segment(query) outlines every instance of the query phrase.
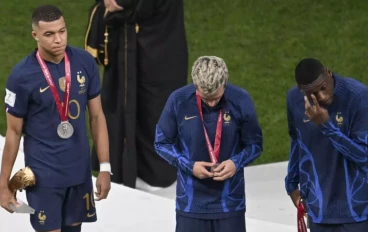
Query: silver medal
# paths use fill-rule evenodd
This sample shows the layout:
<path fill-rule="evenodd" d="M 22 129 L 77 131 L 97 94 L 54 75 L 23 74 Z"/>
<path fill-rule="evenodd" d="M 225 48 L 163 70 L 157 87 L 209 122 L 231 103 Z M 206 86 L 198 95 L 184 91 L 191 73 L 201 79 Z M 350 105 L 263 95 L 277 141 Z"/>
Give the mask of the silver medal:
<path fill-rule="evenodd" d="M 74 129 L 71 123 L 70 123 L 66 121 L 67 122 L 61 122 L 58 127 L 57 130 L 57 132 L 60 138 L 64 139 L 68 139 L 69 138 L 73 135 Z"/>

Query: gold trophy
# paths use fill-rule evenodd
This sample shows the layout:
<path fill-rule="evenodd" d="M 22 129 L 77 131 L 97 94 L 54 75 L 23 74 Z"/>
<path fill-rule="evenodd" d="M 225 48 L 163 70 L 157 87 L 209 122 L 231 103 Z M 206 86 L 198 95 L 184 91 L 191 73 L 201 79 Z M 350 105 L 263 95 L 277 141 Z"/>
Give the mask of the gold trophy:
<path fill-rule="evenodd" d="M 19 189 L 20 192 L 28 187 L 34 186 L 36 183 L 36 179 L 34 174 L 30 168 L 28 167 L 24 167 L 26 168 L 21 169 L 17 172 L 15 174 L 10 180 L 8 186 L 13 195 L 16 200 L 16 194 Z M 18 203 L 20 203 L 20 206 L 16 207 L 11 204 L 10 205 L 11 209 L 15 212 L 22 213 L 30 213 L 30 214 L 34 213 L 34 209 L 33 209 L 24 203 L 18 200 Z"/>
<path fill-rule="evenodd" d="M 15 174 L 10 180 L 9 183 L 9 189 L 14 195 L 15 198 L 16 196 L 16 191 L 19 190 L 20 192 L 28 187 L 34 186 L 36 182 L 36 179 L 34 174 L 32 171 L 29 167 L 24 167 L 26 168 L 21 169 L 17 172 Z"/>

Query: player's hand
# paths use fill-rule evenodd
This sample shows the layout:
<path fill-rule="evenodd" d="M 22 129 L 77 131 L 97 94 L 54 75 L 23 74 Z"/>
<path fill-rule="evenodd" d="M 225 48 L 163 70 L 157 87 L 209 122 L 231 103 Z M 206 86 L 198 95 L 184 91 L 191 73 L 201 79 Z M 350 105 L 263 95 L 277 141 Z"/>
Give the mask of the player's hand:
<path fill-rule="evenodd" d="M 120 11 L 124 9 L 124 8 L 117 4 L 116 0 L 104 0 L 104 2 L 106 9 L 110 12 Z"/>
<path fill-rule="evenodd" d="M 8 211 L 10 213 L 15 213 L 11 210 L 10 206 L 10 203 L 17 207 L 19 206 L 18 202 L 16 201 L 14 196 L 11 192 L 7 187 L 3 188 L 0 188 L 0 203 L 1 207 Z"/>
<path fill-rule="evenodd" d="M 304 205 L 301 198 L 300 192 L 299 188 L 298 190 L 293 191 L 290 195 L 291 198 L 295 207 L 298 209 L 299 209 L 299 205 L 301 205 L 304 209 L 305 210 L 304 217 L 308 217 L 307 211 L 304 207 Z"/>
<path fill-rule="evenodd" d="M 313 101 L 314 105 L 312 107 L 307 96 L 304 97 L 305 103 L 305 113 L 308 118 L 313 122 L 318 125 L 320 125 L 328 121 L 329 117 L 328 111 L 322 107 L 321 108 L 315 96 L 312 93 L 311 97 Z"/>
<path fill-rule="evenodd" d="M 300 190 L 298 189 L 294 191 L 290 194 L 290 196 L 295 207 L 298 208 L 299 204 L 301 201 L 301 197 Z"/>
<path fill-rule="evenodd" d="M 99 201 L 103 199 L 106 199 L 108 195 L 111 188 L 111 182 L 110 173 L 108 172 L 100 172 L 97 178 L 96 185 L 97 192 L 95 192 L 97 199 L 94 200 Z"/>
<path fill-rule="evenodd" d="M 210 167 L 214 165 L 210 162 L 195 162 L 193 168 L 193 175 L 200 179 L 203 179 L 213 177 L 213 173 L 209 172 L 207 169 L 207 167 Z"/>
<path fill-rule="evenodd" d="M 223 162 L 218 166 L 218 167 L 214 169 L 214 178 L 212 178 L 216 181 L 223 181 L 229 178 L 233 177 L 236 171 L 236 167 L 233 161 L 231 160 L 227 160 Z"/>

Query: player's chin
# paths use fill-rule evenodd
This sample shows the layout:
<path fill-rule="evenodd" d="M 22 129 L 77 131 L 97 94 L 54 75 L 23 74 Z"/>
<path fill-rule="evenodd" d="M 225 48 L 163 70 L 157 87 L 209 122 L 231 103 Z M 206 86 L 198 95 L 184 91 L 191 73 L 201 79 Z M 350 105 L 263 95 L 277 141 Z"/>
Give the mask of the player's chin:
<path fill-rule="evenodd" d="M 53 47 L 51 50 L 54 55 L 59 55 L 64 53 L 65 51 L 66 46 L 62 46 L 58 47 Z"/>

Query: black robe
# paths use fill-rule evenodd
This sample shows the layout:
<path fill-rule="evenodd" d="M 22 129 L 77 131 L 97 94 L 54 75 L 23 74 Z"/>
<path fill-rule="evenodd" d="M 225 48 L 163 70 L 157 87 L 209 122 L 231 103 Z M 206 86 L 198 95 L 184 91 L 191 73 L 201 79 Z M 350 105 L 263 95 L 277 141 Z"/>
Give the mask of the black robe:
<path fill-rule="evenodd" d="M 124 11 L 111 13 L 106 11 L 102 3 L 98 2 L 91 8 L 89 25 L 86 35 L 86 48 L 104 68 L 101 96 L 103 108 L 107 121 L 109 136 L 110 159 L 113 174 L 111 182 L 120 183 L 135 189 L 136 177 L 139 177 L 152 186 L 167 187 L 176 181 L 176 169 L 158 156 L 154 149 L 155 128 L 167 99 L 173 91 L 187 84 L 188 64 L 188 54 L 184 23 L 183 0 L 117 0 L 118 4 L 124 7 Z M 99 170 L 99 164 L 94 147 L 92 153 L 92 169 Z"/>

